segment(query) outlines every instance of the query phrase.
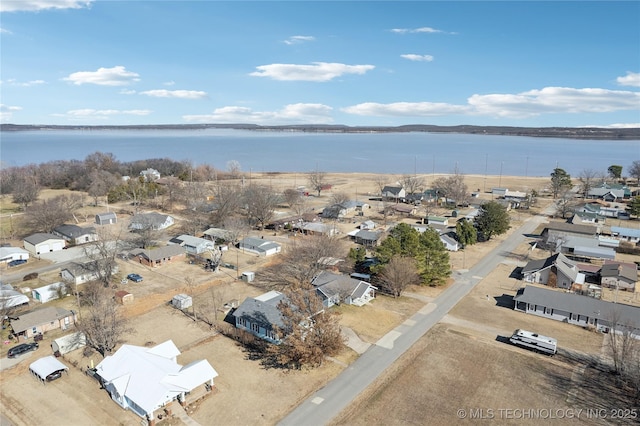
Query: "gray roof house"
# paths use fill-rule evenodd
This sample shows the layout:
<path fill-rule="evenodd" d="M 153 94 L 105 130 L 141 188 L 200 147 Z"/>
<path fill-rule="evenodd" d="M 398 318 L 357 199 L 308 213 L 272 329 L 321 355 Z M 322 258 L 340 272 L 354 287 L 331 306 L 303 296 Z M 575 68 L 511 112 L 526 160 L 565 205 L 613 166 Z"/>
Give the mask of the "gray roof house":
<path fill-rule="evenodd" d="M 616 329 L 620 331 L 629 331 L 633 337 L 640 339 L 640 307 L 605 301 L 591 297 L 532 286 L 528 286 L 519 289 L 514 299 L 515 303 L 514 310 L 531 314 L 584 327 L 593 327 L 597 330 L 603 332 L 610 331 L 614 318 L 617 324 Z"/>
<path fill-rule="evenodd" d="M 239 242 L 239 248 L 245 252 L 256 254 L 260 256 L 268 256 L 280 253 L 281 249 L 281 245 L 275 242 L 259 238 L 253 237 L 247 237 Z"/>
<path fill-rule="evenodd" d="M 278 304 L 282 301 L 286 299 L 285 295 L 277 291 L 270 291 L 255 298 L 250 297 L 245 299 L 232 314 L 235 319 L 236 328 L 244 330 L 260 338 L 276 344 L 280 344 L 282 337 L 278 333 L 284 326 L 283 318 L 282 314 L 278 308 Z"/>
<path fill-rule="evenodd" d="M 357 244 L 360 244 L 366 247 L 375 247 L 378 245 L 379 241 L 382 236 L 382 232 L 371 231 L 365 229 L 361 229 L 354 234 L 354 239 Z"/>
<path fill-rule="evenodd" d="M 383 199 L 398 200 L 405 198 L 406 193 L 405 189 L 400 186 L 386 186 L 381 190 L 381 195 Z"/>
<path fill-rule="evenodd" d="M 595 238 L 598 233 L 598 229 L 596 226 L 581 224 L 573 224 L 565 222 L 553 221 L 548 223 L 542 231 L 541 236 L 546 243 L 560 238 L 561 239 L 567 236 L 572 235 L 584 237 L 590 237 Z"/>
<path fill-rule="evenodd" d="M 611 232 L 613 236 L 621 240 L 633 243 L 640 243 L 640 229 L 635 229 L 622 227 L 612 226 L 611 228 Z"/>
<path fill-rule="evenodd" d="M 312 280 L 312 284 L 322 299 L 324 306 L 328 308 L 334 305 L 343 303 L 350 305 L 362 306 L 375 298 L 375 292 L 377 288 L 367 282 L 352 278 L 341 274 L 337 274 L 327 271 L 323 271 Z"/>
<path fill-rule="evenodd" d="M 177 244 L 183 247 L 187 253 L 192 254 L 200 254 L 211 250 L 217 249 L 213 241 L 206 239 L 188 235 L 181 235 L 171 239 L 169 243 Z"/>
<path fill-rule="evenodd" d="M 521 272 L 525 282 L 537 283 L 565 289 L 571 289 L 575 284 L 582 286 L 585 282 L 585 275 L 579 269 L 576 263 L 572 261 L 561 253 L 557 253 L 545 259 L 530 261 L 523 268 Z"/>
<path fill-rule="evenodd" d="M 609 261 L 605 261 L 601 268 L 599 273 L 601 280 L 601 286 L 634 292 L 638 278 L 638 271 L 636 263 L 628 263 Z"/>
<path fill-rule="evenodd" d="M 174 224 L 174 219 L 170 215 L 162 214 L 155 212 L 150 213 L 145 213 L 134 215 L 131 220 L 129 227 L 132 230 L 144 230 L 149 229 L 160 230 L 165 229 L 169 227 Z"/>
<path fill-rule="evenodd" d="M 139 262 L 148 266 L 156 267 L 175 260 L 184 258 L 186 252 L 183 246 L 175 244 L 169 245 L 152 249 L 138 249 L 130 253 L 137 257 Z"/>
<path fill-rule="evenodd" d="M 59 307 L 47 307 L 20 315 L 17 319 L 11 321 L 11 327 L 15 335 L 23 335 L 28 338 L 38 334 L 43 334 L 48 331 L 59 329 L 65 330 L 73 326 L 77 315 L 73 312 Z"/>
<path fill-rule="evenodd" d="M 76 285 L 83 284 L 90 281 L 98 280 L 100 276 L 96 265 L 101 264 L 105 264 L 97 260 L 81 262 L 74 262 L 69 264 L 61 270 L 61 276 L 65 282 L 76 284 Z M 111 274 L 112 275 L 117 273 L 119 269 L 118 265 L 114 264 L 110 270 Z M 107 268 L 103 268 L 103 275 L 108 272 Z"/>
<path fill-rule="evenodd" d="M 53 228 L 53 234 L 61 237 L 68 242 L 74 245 L 78 245 L 93 242 L 98 240 L 98 236 L 94 227 L 83 228 L 72 224 L 64 224 Z"/>
<path fill-rule="evenodd" d="M 24 248 L 30 252 L 37 255 L 62 250 L 66 245 L 65 240 L 59 236 L 47 233 L 37 233 L 27 237 L 23 240 Z"/>

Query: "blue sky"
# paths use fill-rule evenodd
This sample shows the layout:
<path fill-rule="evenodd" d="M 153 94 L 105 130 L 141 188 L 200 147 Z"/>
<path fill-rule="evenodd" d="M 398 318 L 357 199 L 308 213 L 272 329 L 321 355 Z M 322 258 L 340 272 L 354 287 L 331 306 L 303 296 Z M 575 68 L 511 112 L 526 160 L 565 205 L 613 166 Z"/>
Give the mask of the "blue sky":
<path fill-rule="evenodd" d="M 180 124 L 187 123 L 330 124 L 394 126 L 408 124 L 460 125 L 640 127 L 640 2 L 530 2 L 358 1 L 354 2 L 262 1 L 179 1 L 1 0 L 0 9 L 1 64 L 0 119 L 3 123 L 81 125 Z"/>

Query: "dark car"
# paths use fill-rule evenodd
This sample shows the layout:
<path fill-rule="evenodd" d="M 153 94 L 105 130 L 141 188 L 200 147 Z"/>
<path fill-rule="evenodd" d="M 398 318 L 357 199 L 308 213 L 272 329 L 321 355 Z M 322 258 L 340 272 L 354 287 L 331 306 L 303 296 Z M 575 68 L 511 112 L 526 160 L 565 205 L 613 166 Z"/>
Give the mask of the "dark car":
<path fill-rule="evenodd" d="M 8 262 L 8 266 L 11 267 L 13 267 L 21 265 L 27 263 L 27 260 L 23 259 L 19 259 L 15 260 Z"/>
<path fill-rule="evenodd" d="M 46 381 L 48 381 L 49 382 L 60 378 L 62 375 L 63 370 L 58 370 L 50 374 L 46 377 Z"/>
<path fill-rule="evenodd" d="M 143 279 L 143 277 L 138 274 L 132 273 L 128 275 L 127 274 L 127 279 L 128 279 L 134 282 L 141 282 Z"/>
<path fill-rule="evenodd" d="M 8 358 L 14 358 L 26 352 L 33 351 L 35 351 L 39 347 L 38 343 L 27 343 L 23 344 L 20 344 L 16 346 L 15 346 L 8 351 Z"/>

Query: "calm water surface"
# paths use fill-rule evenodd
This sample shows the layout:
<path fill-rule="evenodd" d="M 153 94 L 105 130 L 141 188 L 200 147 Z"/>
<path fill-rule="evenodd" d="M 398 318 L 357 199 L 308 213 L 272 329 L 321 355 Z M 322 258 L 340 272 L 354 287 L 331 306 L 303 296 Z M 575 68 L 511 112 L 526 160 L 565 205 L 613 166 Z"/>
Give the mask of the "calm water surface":
<path fill-rule="evenodd" d="M 617 164 L 627 170 L 633 160 L 640 160 L 640 141 L 569 140 L 565 139 L 455 134 L 415 133 L 319 133 L 249 131 L 224 129 L 184 130 L 33 131 L 0 133 L 0 159 L 5 167 L 58 160 L 83 159 L 89 154 L 97 151 L 113 153 L 120 162 L 151 158 L 170 158 L 176 160 L 189 160 L 196 165 L 207 163 L 224 170 L 228 161 L 237 160 L 244 171 L 306 172 L 317 169 L 328 172 L 425 173 L 450 173 L 457 167 L 462 173 L 471 174 L 534 176 L 548 176 L 556 165 L 576 176 L 587 169 L 605 172 L 610 165 Z"/>

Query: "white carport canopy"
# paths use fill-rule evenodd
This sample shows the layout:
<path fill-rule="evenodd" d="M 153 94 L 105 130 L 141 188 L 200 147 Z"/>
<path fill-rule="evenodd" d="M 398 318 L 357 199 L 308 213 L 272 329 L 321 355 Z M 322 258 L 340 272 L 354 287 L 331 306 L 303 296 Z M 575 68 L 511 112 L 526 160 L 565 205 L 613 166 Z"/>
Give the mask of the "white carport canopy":
<path fill-rule="evenodd" d="M 37 377 L 42 381 L 46 381 L 46 377 L 51 374 L 55 372 L 60 370 L 64 370 L 68 371 L 68 367 L 59 361 L 53 356 L 46 356 L 48 357 L 41 358 L 31 364 L 29 368 L 31 373 Z"/>

